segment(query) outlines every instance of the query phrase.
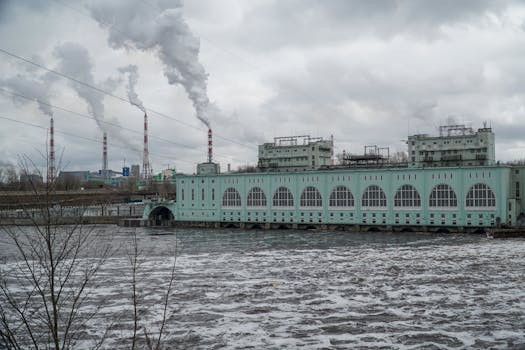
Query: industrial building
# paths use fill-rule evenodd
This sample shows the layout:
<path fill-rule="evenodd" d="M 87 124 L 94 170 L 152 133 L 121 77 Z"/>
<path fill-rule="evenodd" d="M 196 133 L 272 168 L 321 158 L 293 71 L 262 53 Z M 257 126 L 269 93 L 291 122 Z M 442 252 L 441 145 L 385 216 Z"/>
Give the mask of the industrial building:
<path fill-rule="evenodd" d="M 171 223 L 178 222 L 192 225 L 281 228 L 338 227 L 356 226 L 415 227 L 473 230 L 503 225 L 514 226 L 525 226 L 525 200 L 524 196 L 525 168 L 501 165 L 494 162 L 494 135 L 489 128 L 483 128 L 474 133 L 464 130 L 458 135 L 444 128 L 445 134 L 435 138 L 424 136 L 408 137 L 415 142 L 409 150 L 444 152 L 461 155 L 460 166 L 444 166 L 441 160 L 429 168 L 423 157 L 420 163 L 415 159 L 409 166 L 380 168 L 374 167 L 337 166 L 320 168 L 320 163 L 310 163 L 322 152 L 325 165 L 329 160 L 330 143 L 310 140 L 301 144 L 281 145 L 278 138 L 271 144 L 264 144 L 259 148 L 261 173 L 212 174 L 176 175 L 177 201 L 168 203 L 156 203 L 146 206 L 143 220 L 156 220 L 160 218 Z M 471 150 L 481 148 L 488 159 L 472 157 Z M 294 157 L 305 157 L 309 159 L 308 163 Z"/>
<path fill-rule="evenodd" d="M 275 137 L 273 143 L 265 143 L 258 147 L 258 166 L 261 171 L 266 172 L 289 172 L 314 170 L 326 165 L 330 165 L 333 154 L 333 141 L 325 140 L 321 138 L 314 138 L 307 135 L 305 136 Z"/>
<path fill-rule="evenodd" d="M 426 134 L 413 135 L 408 137 L 409 167 L 413 168 L 426 167 L 469 166 L 489 166 L 495 164 L 495 136 L 490 127 L 486 127 L 486 125 L 475 132 L 472 128 L 464 125 L 448 125 L 440 127 L 440 132 L 439 136 L 430 136 Z"/>

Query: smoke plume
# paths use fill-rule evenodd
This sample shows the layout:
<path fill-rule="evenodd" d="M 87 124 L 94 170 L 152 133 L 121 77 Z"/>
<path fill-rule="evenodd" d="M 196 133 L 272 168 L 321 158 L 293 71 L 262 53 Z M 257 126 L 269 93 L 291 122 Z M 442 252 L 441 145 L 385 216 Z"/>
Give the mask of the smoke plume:
<path fill-rule="evenodd" d="M 18 74 L 18 75 L 0 81 L 0 86 L 7 87 L 15 93 L 22 95 L 37 102 L 39 110 L 46 115 L 53 116 L 53 111 L 49 104 L 50 102 L 50 93 L 49 89 L 50 81 L 47 80 L 45 75 L 42 79 L 36 80 L 31 80 L 22 75 Z M 30 103 L 30 100 L 15 96 L 13 96 L 13 101 L 18 104 L 25 104 Z"/>
<path fill-rule="evenodd" d="M 93 65 L 89 53 L 86 48 L 76 43 L 68 42 L 56 47 L 53 54 L 60 60 L 58 70 L 63 73 L 90 86 L 98 86 L 95 82 L 93 75 Z M 97 124 L 101 130 L 109 133 L 114 138 L 120 141 L 129 148 L 140 152 L 140 147 L 131 143 L 129 139 L 122 135 L 121 130 L 116 119 L 111 120 L 112 125 L 105 124 L 103 100 L 104 96 L 102 93 L 84 85 L 71 81 L 70 84 L 79 96 L 87 102 L 89 113 L 94 117 Z M 109 88 L 115 87 L 118 80 L 108 79 L 100 85 Z"/>
<path fill-rule="evenodd" d="M 128 79 L 126 87 L 127 89 L 127 95 L 130 103 L 138 108 L 143 112 L 146 113 L 146 111 L 141 100 L 139 98 L 136 92 L 135 87 L 138 81 L 138 67 L 134 65 L 129 65 L 118 69 L 123 74 L 128 73 Z"/>
<path fill-rule="evenodd" d="M 147 6 L 143 3 L 137 2 L 132 7 L 129 0 L 96 0 L 89 5 L 92 17 L 103 27 L 107 28 L 109 35 L 108 42 L 114 48 L 134 48 L 145 51 L 155 51 L 164 65 L 164 73 L 168 80 L 169 84 L 179 84 L 183 86 L 194 106 L 197 118 L 209 127 L 208 113 L 209 100 L 207 93 L 207 74 L 199 59 L 200 44 L 198 39 L 193 35 L 183 17 L 181 1 L 164 1 L 159 1 L 156 8 L 152 6 Z"/>

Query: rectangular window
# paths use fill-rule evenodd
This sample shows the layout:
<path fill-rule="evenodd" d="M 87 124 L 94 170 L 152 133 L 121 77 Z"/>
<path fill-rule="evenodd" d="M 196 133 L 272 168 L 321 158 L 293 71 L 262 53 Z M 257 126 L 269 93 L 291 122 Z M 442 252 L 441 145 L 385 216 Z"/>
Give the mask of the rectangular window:
<path fill-rule="evenodd" d="M 516 182 L 516 198 L 520 198 L 520 183 L 518 182 Z"/>

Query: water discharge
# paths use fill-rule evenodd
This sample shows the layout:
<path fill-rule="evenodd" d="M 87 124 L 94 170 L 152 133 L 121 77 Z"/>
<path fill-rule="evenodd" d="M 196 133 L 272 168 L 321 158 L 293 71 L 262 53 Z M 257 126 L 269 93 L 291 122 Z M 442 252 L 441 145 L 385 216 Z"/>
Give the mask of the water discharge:
<path fill-rule="evenodd" d="M 144 256 L 139 281 L 140 290 L 147 308 L 143 315 L 154 326 L 158 320 L 162 288 L 166 285 L 173 260 L 169 257 L 170 247 L 177 245 L 179 253 L 176 259 L 176 288 L 170 307 L 173 313 L 168 320 L 169 347 L 199 349 L 283 349 L 287 348 L 324 349 L 465 349 L 469 348 L 514 349 L 525 348 L 525 240 L 492 240 L 476 235 L 451 235 L 320 232 L 164 229 L 141 228 L 136 230 Z M 130 313 L 129 260 L 122 250 L 107 263 L 100 280 L 104 281 L 89 298 L 89 307 L 103 306 L 85 334 L 94 336 L 102 320 L 114 319 L 125 320 Z M 119 229 L 113 226 L 100 226 L 116 243 L 129 240 L 131 229 Z M 107 348 L 130 348 L 119 337 L 125 337 L 126 331 L 112 333 L 106 343 Z M 124 321 L 113 329 L 126 328 Z"/>

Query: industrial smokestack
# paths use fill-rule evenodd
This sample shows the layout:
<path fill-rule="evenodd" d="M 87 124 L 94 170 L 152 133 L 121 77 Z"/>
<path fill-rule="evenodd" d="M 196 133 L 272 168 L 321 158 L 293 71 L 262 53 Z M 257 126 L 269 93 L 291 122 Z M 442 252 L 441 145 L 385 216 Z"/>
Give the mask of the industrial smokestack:
<path fill-rule="evenodd" d="M 148 179 L 151 175 L 151 170 L 149 160 L 148 136 L 148 126 L 147 115 L 145 112 L 144 117 L 144 138 L 143 159 L 143 177 L 144 179 Z"/>
<path fill-rule="evenodd" d="M 107 147 L 107 132 L 104 132 L 103 135 L 103 155 L 102 174 L 105 179 L 107 177 L 108 167 Z"/>
<path fill-rule="evenodd" d="M 50 119 L 50 130 L 49 159 L 47 181 L 49 183 L 53 182 L 55 178 L 55 171 L 56 173 L 55 165 L 55 161 L 54 140 L 54 121 L 52 116 Z"/>
<path fill-rule="evenodd" d="M 213 148 L 212 145 L 212 131 L 210 127 L 208 130 L 208 163 L 212 163 Z"/>

